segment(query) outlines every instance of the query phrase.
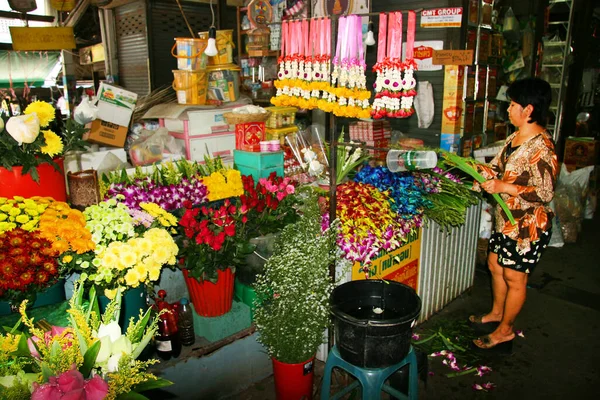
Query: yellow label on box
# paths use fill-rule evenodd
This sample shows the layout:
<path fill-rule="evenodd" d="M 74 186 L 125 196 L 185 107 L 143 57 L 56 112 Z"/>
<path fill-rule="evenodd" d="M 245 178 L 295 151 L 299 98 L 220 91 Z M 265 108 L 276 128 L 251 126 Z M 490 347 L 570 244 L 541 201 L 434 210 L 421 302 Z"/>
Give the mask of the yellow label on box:
<path fill-rule="evenodd" d="M 10 31 L 12 40 L 12 46 L 14 51 L 29 50 L 53 50 L 72 49 L 76 48 L 73 30 L 73 27 L 10 27 Z"/>
<path fill-rule="evenodd" d="M 442 113 L 442 118 L 441 133 L 454 134 L 461 132 L 461 123 L 463 115 L 463 104 L 462 100 L 463 90 L 464 67 L 455 65 L 446 65 L 445 68 Z"/>
<path fill-rule="evenodd" d="M 418 285 L 420 248 L 421 246 L 421 229 L 418 229 L 415 233 L 409 234 L 407 243 L 401 247 L 391 252 L 382 251 L 369 265 L 369 278 L 391 280 L 406 284 L 416 290 Z M 361 280 L 366 279 L 363 263 L 355 262 L 352 268 L 352 280 Z"/>

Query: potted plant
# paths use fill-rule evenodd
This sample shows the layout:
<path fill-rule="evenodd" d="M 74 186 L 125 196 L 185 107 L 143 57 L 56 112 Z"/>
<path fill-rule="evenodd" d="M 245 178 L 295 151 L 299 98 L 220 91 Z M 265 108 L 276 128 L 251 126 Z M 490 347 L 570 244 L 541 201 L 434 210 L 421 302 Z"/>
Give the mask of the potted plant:
<path fill-rule="evenodd" d="M 336 228 L 332 226 L 322 230 L 322 220 L 317 201 L 317 195 L 313 192 L 307 199 L 302 209 L 302 215 L 298 221 L 285 227 L 276 243 L 274 252 L 265 265 L 264 274 L 258 275 L 255 286 L 257 298 L 254 320 L 259 333 L 258 340 L 265 348 L 272 358 L 278 399 L 298 399 L 304 396 L 312 399 L 312 386 L 313 382 L 312 367 L 317 347 L 325 341 L 324 331 L 329 325 L 329 297 L 334 284 L 329 274 L 329 266 L 336 260 Z"/>
<path fill-rule="evenodd" d="M 181 249 L 180 253 L 181 259 L 178 266 L 182 269 L 192 303 L 197 314 L 202 316 L 213 317 L 225 314 L 231 309 L 233 297 L 234 279 L 236 267 L 243 262 L 245 258 L 252 250 L 243 232 L 244 228 L 244 218 L 240 213 L 239 209 L 229 198 L 223 201 L 215 202 L 193 208 L 189 202 L 179 223 L 180 234 L 178 239 Z"/>
<path fill-rule="evenodd" d="M 61 132 L 57 133 L 52 131 L 48 127 L 55 117 L 55 109 L 51 104 L 41 101 L 34 101 L 26 107 L 23 115 L 14 116 L 5 121 L 0 118 L 0 179 L 3 183 L 0 187 L 0 196 L 11 197 L 18 195 L 29 197 L 37 195 L 44 196 L 50 196 L 58 200 L 66 201 L 66 196 L 63 161 L 62 155 L 69 151 L 86 149 L 87 142 L 83 141 L 83 136 L 86 131 L 83 125 L 79 124 L 71 119 L 67 120 Z"/>

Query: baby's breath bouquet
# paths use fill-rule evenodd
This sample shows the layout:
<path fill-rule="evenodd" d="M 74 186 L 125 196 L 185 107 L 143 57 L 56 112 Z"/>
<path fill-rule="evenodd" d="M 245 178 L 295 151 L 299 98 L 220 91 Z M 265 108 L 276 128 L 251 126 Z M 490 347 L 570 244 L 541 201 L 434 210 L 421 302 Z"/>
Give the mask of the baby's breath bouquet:
<path fill-rule="evenodd" d="M 47 128 L 55 118 L 55 108 L 50 104 L 43 101 L 36 101 L 29 104 L 22 115 L 10 117 L 6 122 L 0 118 L 0 166 L 10 170 L 15 166 L 23 166 L 22 174 L 30 174 L 34 181 L 39 181 L 39 176 L 36 167 L 41 164 L 46 163 L 51 164 L 58 170 L 59 168 L 54 159 L 71 150 L 84 150 L 88 143 L 83 141 L 83 136 L 86 131 L 85 127 L 70 119 L 66 122 L 62 132 L 57 133 Z"/>
<path fill-rule="evenodd" d="M 304 206 L 303 213 L 299 221 L 284 228 L 275 246 L 275 251 L 264 266 L 264 274 L 258 275 L 255 287 L 258 300 L 255 315 L 255 323 L 260 335 L 258 339 L 272 358 L 284 363 L 300 363 L 306 361 L 315 355 L 318 346 L 324 342 L 324 331 L 329 325 L 329 297 L 333 287 L 333 282 L 329 275 L 329 266 L 336 260 L 336 231 L 335 224 L 322 232 L 319 208 L 316 198 L 309 198 Z"/>
<path fill-rule="evenodd" d="M 178 248 L 172 236 L 178 221 L 176 217 L 164 210 L 154 203 L 140 203 L 140 209 L 130 209 L 118 199 L 112 199 L 89 207 L 84 212 L 86 220 L 86 227 L 90 230 L 92 239 L 95 244 L 95 251 L 62 259 L 63 264 L 81 273 L 82 279 L 100 288 L 105 289 L 104 294 L 110 298 L 114 297 L 117 287 L 135 288 L 141 285 L 148 285 L 158 280 L 164 265 L 175 265 Z"/>

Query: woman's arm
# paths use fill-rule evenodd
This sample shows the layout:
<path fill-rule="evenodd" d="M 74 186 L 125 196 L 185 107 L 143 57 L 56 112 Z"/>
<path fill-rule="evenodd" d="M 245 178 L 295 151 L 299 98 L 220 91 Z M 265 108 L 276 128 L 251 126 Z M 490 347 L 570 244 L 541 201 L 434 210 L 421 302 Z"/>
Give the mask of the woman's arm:
<path fill-rule="evenodd" d="M 520 185 L 513 183 L 520 177 L 511 171 L 506 171 L 502 180 L 496 179 L 489 180 L 481 184 L 481 187 L 489 193 L 505 193 L 515 197 L 519 197 L 528 202 L 534 202 L 547 203 L 551 201 L 554 195 L 554 189 L 558 168 L 558 162 L 555 154 L 550 148 L 540 148 L 529 160 L 529 175 L 528 179 L 529 185 Z"/>

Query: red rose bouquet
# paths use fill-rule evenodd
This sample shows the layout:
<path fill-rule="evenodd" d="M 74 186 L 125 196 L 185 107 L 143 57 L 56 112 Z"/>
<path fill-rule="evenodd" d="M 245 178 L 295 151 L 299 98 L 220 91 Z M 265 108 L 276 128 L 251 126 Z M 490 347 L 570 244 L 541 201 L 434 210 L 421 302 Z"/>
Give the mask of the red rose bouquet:
<path fill-rule="evenodd" d="M 216 283 L 217 277 L 217 270 L 224 270 L 231 267 L 234 272 L 236 266 L 243 262 L 245 256 L 251 252 L 251 247 L 245 239 L 244 226 L 238 207 L 228 199 L 221 202 L 192 209 L 190 202 L 186 204 L 185 212 L 179 222 L 179 229 L 180 234 L 178 240 L 183 263 L 182 268 L 187 270 L 189 276 L 201 281 L 206 279 Z"/>

